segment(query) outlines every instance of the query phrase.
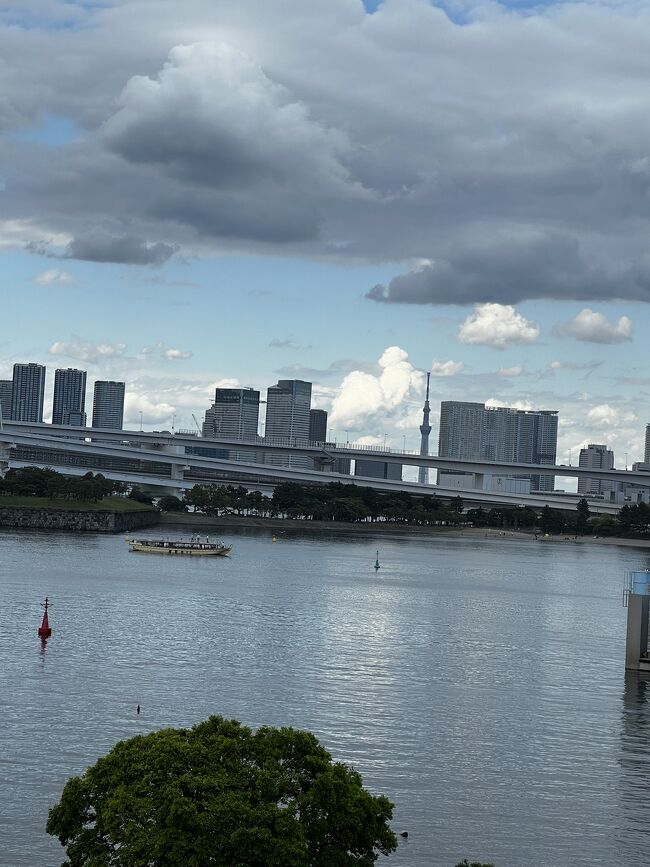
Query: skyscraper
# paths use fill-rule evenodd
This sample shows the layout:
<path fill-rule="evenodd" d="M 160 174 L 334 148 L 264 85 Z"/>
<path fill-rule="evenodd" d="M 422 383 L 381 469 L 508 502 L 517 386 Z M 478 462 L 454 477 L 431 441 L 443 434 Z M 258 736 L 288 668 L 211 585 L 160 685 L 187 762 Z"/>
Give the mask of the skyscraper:
<path fill-rule="evenodd" d="M 277 385 L 269 387 L 267 394 L 267 400 L 265 434 L 266 439 L 279 438 L 289 440 L 296 440 L 305 443 L 309 440 L 310 418 L 310 408 L 312 383 L 299 380 L 279 380 Z"/>
<path fill-rule="evenodd" d="M 532 411 L 501 407 L 493 408 L 478 403 L 443 401 L 441 405 L 439 444 L 439 456 L 461 459 L 528 463 L 553 465 L 556 459 L 557 427 L 557 411 Z M 536 490 L 552 491 L 554 487 L 554 476 L 530 475 L 531 489 Z"/>
<path fill-rule="evenodd" d="M 217 388 L 215 392 L 215 400 L 211 407 L 206 412 L 202 430 L 203 436 L 207 438 L 223 436 L 238 439 L 256 439 L 258 432 L 259 408 L 260 392 L 251 388 Z"/>
<path fill-rule="evenodd" d="M 34 363 L 22 364 L 16 363 L 13 368 L 11 416 L 12 420 L 22 422 L 42 422 L 43 414 L 44 391 L 46 370 L 45 366 Z"/>
<path fill-rule="evenodd" d="M 86 371 L 69 368 L 67 369 L 56 369 L 55 376 L 53 401 L 52 424 L 56 424 L 81 426 L 81 420 L 84 415 L 86 387 Z"/>
<path fill-rule="evenodd" d="M 645 431 L 645 438 L 644 461 L 645 464 L 650 464 L 650 424 L 647 424 Z"/>
<path fill-rule="evenodd" d="M 319 409 L 310 409 L 309 434 L 309 442 L 322 443 L 326 442 L 327 434 L 327 424 L 328 414 L 325 410 Z"/>
<path fill-rule="evenodd" d="M 283 442 L 290 444 L 306 445 L 309 441 L 311 392 L 312 383 L 300 380 L 279 380 L 276 386 L 268 387 L 265 432 L 265 440 Z M 270 463 L 300 467 L 308 467 L 311 463 L 308 458 L 278 458 L 271 456 L 266 460 Z"/>
<path fill-rule="evenodd" d="M 428 456 L 429 452 L 429 436 L 431 432 L 430 417 L 429 391 L 430 383 L 430 374 L 428 371 L 427 376 L 426 392 L 425 401 L 423 409 L 423 421 L 420 427 L 421 437 L 421 441 L 420 456 Z M 428 484 L 428 468 L 424 466 L 420 466 L 418 473 L 418 482 L 421 484 Z"/>
<path fill-rule="evenodd" d="M 579 459 L 579 467 L 594 469 L 614 469 L 614 452 L 609 450 L 605 444 L 589 444 L 580 450 Z M 578 479 L 578 493 L 582 495 L 595 494 L 606 494 L 617 489 L 617 482 L 581 476 Z"/>
<path fill-rule="evenodd" d="M 2 415 L 2 419 L 6 421 L 11 419 L 11 406 L 12 386 L 13 384 L 12 380 L 0 380 L 0 411 Z"/>
<path fill-rule="evenodd" d="M 125 382 L 107 381 L 96 381 L 94 387 L 92 427 L 97 428 L 121 430 L 123 426 L 123 417 L 125 390 Z"/>

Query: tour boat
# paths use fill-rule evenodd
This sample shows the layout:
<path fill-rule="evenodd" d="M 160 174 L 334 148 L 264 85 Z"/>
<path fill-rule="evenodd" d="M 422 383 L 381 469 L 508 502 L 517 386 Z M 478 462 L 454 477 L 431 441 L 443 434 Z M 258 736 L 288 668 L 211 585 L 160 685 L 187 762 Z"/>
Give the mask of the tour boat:
<path fill-rule="evenodd" d="M 190 540 L 146 539 L 127 539 L 131 551 L 136 552 L 178 555 L 209 556 L 224 556 L 230 553 L 232 546 L 224 545 L 220 543 L 210 542 L 207 537 L 202 541 L 196 536 Z"/>

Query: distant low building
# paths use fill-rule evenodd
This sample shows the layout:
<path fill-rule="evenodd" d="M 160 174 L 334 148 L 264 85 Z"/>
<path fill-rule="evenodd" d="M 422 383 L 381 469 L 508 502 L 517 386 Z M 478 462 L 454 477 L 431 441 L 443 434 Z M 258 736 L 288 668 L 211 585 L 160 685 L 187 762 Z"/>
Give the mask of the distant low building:
<path fill-rule="evenodd" d="M 355 466 L 354 475 L 363 477 L 379 479 L 402 481 L 402 465 L 398 463 L 378 461 L 376 460 L 355 460 Z"/>

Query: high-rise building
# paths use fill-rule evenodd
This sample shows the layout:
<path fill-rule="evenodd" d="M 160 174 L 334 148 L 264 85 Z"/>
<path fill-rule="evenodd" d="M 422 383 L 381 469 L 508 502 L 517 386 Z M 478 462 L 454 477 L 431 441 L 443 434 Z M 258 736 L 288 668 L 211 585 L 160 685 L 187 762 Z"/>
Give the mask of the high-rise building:
<path fill-rule="evenodd" d="M 439 443 L 439 456 L 471 460 L 514 462 L 554 465 L 556 458 L 557 430 L 557 411 L 532 411 L 503 407 L 487 407 L 483 404 L 466 402 L 442 401 L 441 408 Z M 554 476 L 530 475 L 531 489 L 536 490 L 552 491 L 554 487 Z"/>
<path fill-rule="evenodd" d="M 326 442 L 327 434 L 327 424 L 328 414 L 325 410 L 319 409 L 310 409 L 309 434 L 309 441 L 315 443 L 322 443 Z"/>
<path fill-rule="evenodd" d="M 202 430 L 203 436 L 207 438 L 222 437 L 229 437 L 237 439 L 256 439 L 258 432 L 259 408 L 260 392 L 251 388 L 217 388 L 215 392 L 215 400 L 211 407 L 206 412 Z"/>
<path fill-rule="evenodd" d="M 614 469 L 614 453 L 603 444 L 589 444 L 580 450 L 579 459 L 579 467 L 593 469 Z M 578 493 L 585 496 L 591 494 L 608 494 L 617 489 L 617 482 L 608 480 L 580 476 L 578 480 Z"/>
<path fill-rule="evenodd" d="M 55 374 L 52 419 L 52 424 L 81 426 L 78 422 L 84 414 L 86 389 L 86 372 L 78 369 L 69 368 L 67 369 L 56 369 Z"/>
<path fill-rule="evenodd" d="M 646 424 L 645 436 L 644 463 L 646 464 L 650 464 L 650 424 Z"/>
<path fill-rule="evenodd" d="M 3 420 L 11 420 L 11 401 L 13 380 L 0 380 L 0 410 Z"/>
<path fill-rule="evenodd" d="M 300 380 L 279 380 L 277 384 L 268 388 L 267 397 L 265 432 L 265 439 L 279 444 L 283 442 L 293 445 L 305 445 L 309 443 L 311 391 L 312 383 Z M 311 463 L 309 458 L 283 458 L 270 455 L 266 459 L 268 463 L 301 467 L 308 467 Z"/>
<path fill-rule="evenodd" d="M 95 381 L 94 388 L 92 423 L 92 428 L 121 430 L 123 426 L 123 420 L 125 389 L 125 383 L 113 381 Z"/>
<path fill-rule="evenodd" d="M 22 364 L 16 363 L 13 368 L 11 419 L 20 422 L 42 422 L 43 414 L 44 391 L 46 370 L 45 366 L 34 363 Z"/>
<path fill-rule="evenodd" d="M 402 465 L 398 463 L 387 462 L 375 460 L 355 460 L 355 466 L 354 475 L 362 477 L 402 481 Z"/>

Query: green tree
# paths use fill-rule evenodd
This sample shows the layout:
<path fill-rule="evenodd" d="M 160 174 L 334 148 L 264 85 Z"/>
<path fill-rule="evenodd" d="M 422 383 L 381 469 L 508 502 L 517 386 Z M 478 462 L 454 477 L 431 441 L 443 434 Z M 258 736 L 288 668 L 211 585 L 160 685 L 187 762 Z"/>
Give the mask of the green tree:
<path fill-rule="evenodd" d="M 393 806 L 385 796 L 374 796 L 364 789 L 358 772 L 335 762 L 312 734 L 287 728 L 259 728 L 255 733 L 238 723 L 215 715 L 191 729 L 167 729 L 121 742 L 80 777 L 72 777 L 65 785 L 60 802 L 50 810 L 46 828 L 66 846 L 69 867 L 93 864 L 123 867 L 144 863 L 158 867 L 202 867 L 209 864 L 248 867 L 336 867 L 373 865 L 379 855 L 396 850 L 396 837 L 388 826 Z"/>
<path fill-rule="evenodd" d="M 149 505 L 153 505 L 153 495 L 145 492 L 137 486 L 133 486 L 127 496 L 129 498 L 141 503 Z"/>
<path fill-rule="evenodd" d="M 466 858 L 463 861 L 458 863 L 455 867 L 494 867 L 494 864 L 491 864 L 479 862 L 473 862 L 469 863 Z"/>
<path fill-rule="evenodd" d="M 577 514 L 576 517 L 576 528 L 578 533 L 584 534 L 587 529 L 590 516 L 590 511 L 588 501 L 584 497 L 579 500 L 576 509 Z"/>
<path fill-rule="evenodd" d="M 186 507 L 183 501 L 178 497 L 171 495 L 165 495 L 159 499 L 157 504 L 159 509 L 163 512 L 186 512 Z"/>

